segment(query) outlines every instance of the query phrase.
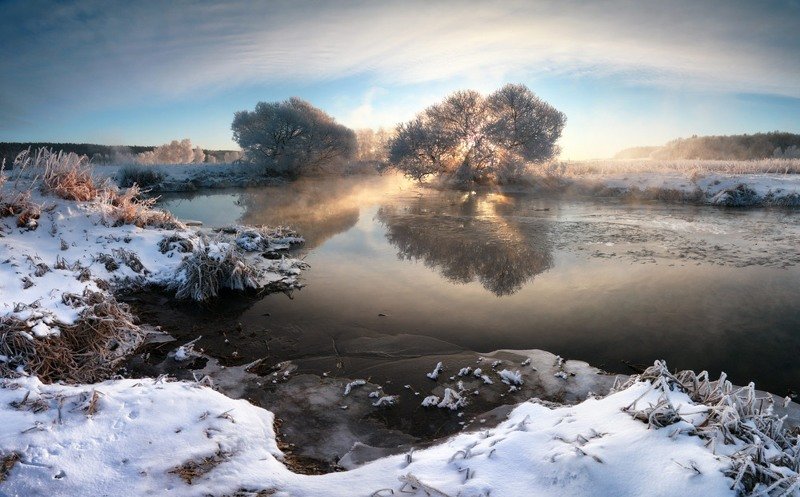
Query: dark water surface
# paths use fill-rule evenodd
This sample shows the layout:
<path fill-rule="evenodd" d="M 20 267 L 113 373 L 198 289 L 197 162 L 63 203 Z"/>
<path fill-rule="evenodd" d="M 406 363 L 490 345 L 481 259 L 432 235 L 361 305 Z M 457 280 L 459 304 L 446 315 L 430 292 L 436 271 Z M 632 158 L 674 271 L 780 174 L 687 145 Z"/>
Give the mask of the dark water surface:
<path fill-rule="evenodd" d="M 758 387 L 781 395 L 800 388 L 800 212 L 780 210 L 740 210 L 661 204 L 629 204 L 614 200 L 542 198 L 531 194 L 435 191 L 392 178 L 310 180 L 279 187 L 163 196 L 159 204 L 182 218 L 201 220 L 207 225 L 242 224 L 289 224 L 308 240 L 299 253 L 310 265 L 303 278 L 306 287 L 289 295 L 275 294 L 260 298 L 231 297 L 209 309 L 190 305 L 160 307 L 168 301 L 150 302 L 169 331 L 181 338 L 203 333 L 205 351 L 236 364 L 267 356 L 294 360 L 310 371 L 327 371 L 345 367 L 350 378 L 392 368 L 403 358 L 457 350 L 543 349 L 615 372 L 632 372 L 624 363 L 647 364 L 662 357 L 673 368 L 726 372 L 735 383 L 755 381 Z"/>

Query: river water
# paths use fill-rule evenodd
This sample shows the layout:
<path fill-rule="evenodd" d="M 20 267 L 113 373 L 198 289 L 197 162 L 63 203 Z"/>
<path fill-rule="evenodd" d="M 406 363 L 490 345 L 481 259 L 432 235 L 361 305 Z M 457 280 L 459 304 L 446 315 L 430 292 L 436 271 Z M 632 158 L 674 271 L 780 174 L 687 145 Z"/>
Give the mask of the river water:
<path fill-rule="evenodd" d="M 583 360 L 608 371 L 632 373 L 631 365 L 647 365 L 664 358 L 672 368 L 726 372 L 735 383 L 755 382 L 758 387 L 782 395 L 800 388 L 800 212 L 784 210 L 741 210 L 655 203 L 633 204 L 613 199 L 563 199 L 523 193 L 444 191 L 424 188 L 391 176 L 334 180 L 305 180 L 282 186 L 163 195 L 159 205 L 183 219 L 201 220 L 207 227 L 231 224 L 291 224 L 307 239 L 299 253 L 309 264 L 301 291 L 257 297 L 229 296 L 211 307 L 175 304 L 164 298 L 149 305 L 169 331 L 181 339 L 202 333 L 204 350 L 228 363 L 243 363 L 269 355 L 274 361 L 291 359 L 310 372 L 333 371 L 348 377 L 381 376 L 401 359 L 464 350 L 486 352 L 501 349 L 545 349 L 566 358 Z"/>

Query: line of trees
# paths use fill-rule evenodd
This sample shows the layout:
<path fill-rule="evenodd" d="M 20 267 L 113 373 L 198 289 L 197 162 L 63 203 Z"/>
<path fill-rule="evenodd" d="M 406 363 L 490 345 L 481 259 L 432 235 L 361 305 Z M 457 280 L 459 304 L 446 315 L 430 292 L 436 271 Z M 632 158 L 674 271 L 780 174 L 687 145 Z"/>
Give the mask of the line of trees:
<path fill-rule="evenodd" d="M 205 161 L 206 155 L 202 148 L 193 146 L 190 139 L 184 139 L 180 141 L 174 140 L 167 144 L 156 147 L 151 151 L 143 152 L 137 155 L 136 160 L 137 163 L 146 165 L 159 164 L 180 164 L 201 163 Z"/>
<path fill-rule="evenodd" d="M 365 130 L 354 131 L 336 122 L 334 118 L 298 97 L 276 103 L 259 102 L 253 111 L 246 110 L 235 113 L 232 125 L 233 137 L 244 151 L 246 160 L 264 167 L 266 171 L 293 177 L 320 172 L 343 171 L 342 165 L 357 162 L 376 168 L 392 167 L 415 179 L 422 180 L 431 175 L 445 176 L 464 183 L 504 181 L 519 177 L 526 171 L 529 164 L 551 160 L 560 152 L 557 143 L 566 121 L 565 115 L 538 97 L 525 86 L 509 84 L 487 96 L 471 90 L 455 92 L 440 103 L 427 108 L 410 121 L 398 125 L 394 132 Z"/>
<path fill-rule="evenodd" d="M 62 150 L 66 153 L 74 153 L 88 156 L 94 164 L 124 164 L 141 163 L 145 164 L 154 163 L 180 163 L 166 160 L 160 161 L 140 160 L 157 154 L 156 150 L 161 149 L 171 144 L 159 146 L 116 146 L 93 144 L 60 143 L 40 142 L 0 142 L 0 164 L 5 160 L 6 167 L 10 167 L 17 155 L 21 152 L 28 149 L 34 150 L 45 147 L 54 150 Z M 241 158 L 241 152 L 230 150 L 212 150 L 191 146 L 191 141 L 188 148 L 192 150 L 191 160 L 182 163 L 198 162 L 193 159 L 203 154 L 205 163 L 233 162 Z M 188 154 L 183 154 L 179 159 L 188 158 Z M 171 143 L 183 143 L 177 141 Z"/>
<path fill-rule="evenodd" d="M 621 159 L 638 159 L 643 158 L 667 160 L 678 160 L 682 159 L 697 160 L 754 160 L 770 158 L 800 158 L 800 135 L 795 133 L 777 132 L 720 136 L 693 136 L 689 138 L 681 138 L 673 140 L 662 146 L 650 147 L 638 147 L 626 149 L 616 154 L 614 158 Z"/>

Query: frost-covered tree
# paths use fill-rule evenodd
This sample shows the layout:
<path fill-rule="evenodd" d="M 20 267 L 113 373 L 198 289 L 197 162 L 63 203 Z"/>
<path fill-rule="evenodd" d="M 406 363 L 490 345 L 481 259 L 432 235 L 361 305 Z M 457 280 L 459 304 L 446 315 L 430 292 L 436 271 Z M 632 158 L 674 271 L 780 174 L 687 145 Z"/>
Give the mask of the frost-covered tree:
<path fill-rule="evenodd" d="M 228 151 L 223 154 L 223 162 L 227 163 L 231 163 L 241 159 L 242 157 L 242 153 L 237 151 Z"/>
<path fill-rule="evenodd" d="M 362 161 L 385 161 L 388 155 L 388 144 L 391 137 L 391 133 L 382 127 L 375 130 L 369 128 L 365 128 L 356 130 L 357 141 L 358 145 L 357 160 Z"/>
<path fill-rule="evenodd" d="M 334 118 L 307 102 L 298 98 L 293 98 L 280 102 L 259 102 L 254 111 L 236 111 L 232 125 L 233 138 L 243 149 L 246 160 L 261 165 L 270 171 L 295 177 L 310 172 L 316 172 L 335 167 L 355 156 L 357 149 L 356 135 L 352 130 L 336 122 Z"/>
<path fill-rule="evenodd" d="M 193 146 L 190 139 L 184 139 L 180 141 L 174 140 L 167 144 L 156 147 L 154 150 L 141 153 L 137 155 L 136 163 L 148 165 L 157 164 L 179 164 L 202 163 L 205 159 L 205 154 L 202 148 Z"/>
<path fill-rule="evenodd" d="M 800 158 L 800 148 L 796 145 L 791 145 L 783 149 L 780 147 L 775 148 L 773 155 L 774 158 L 778 158 L 793 159 Z"/>
<path fill-rule="evenodd" d="M 487 97 L 471 90 L 454 92 L 442 102 L 426 109 L 409 122 L 398 125 L 395 136 L 390 142 L 389 158 L 392 165 L 417 180 L 432 174 L 448 175 L 462 182 L 482 182 L 504 180 L 519 176 L 528 164 L 550 160 L 559 153 L 557 144 L 566 120 L 566 116 L 538 97 L 523 85 L 507 85 Z"/>

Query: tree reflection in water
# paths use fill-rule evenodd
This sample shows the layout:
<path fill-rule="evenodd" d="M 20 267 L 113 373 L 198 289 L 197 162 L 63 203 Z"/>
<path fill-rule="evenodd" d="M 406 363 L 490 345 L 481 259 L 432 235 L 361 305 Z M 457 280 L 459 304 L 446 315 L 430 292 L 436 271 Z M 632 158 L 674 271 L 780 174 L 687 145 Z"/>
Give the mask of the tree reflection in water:
<path fill-rule="evenodd" d="M 476 280 L 487 290 L 499 297 L 514 294 L 537 275 L 551 268 L 553 264 L 550 224 L 542 219 L 513 217 L 513 199 L 500 195 L 453 194 L 449 195 L 423 196 L 402 205 L 383 205 L 378 211 L 378 219 L 387 229 L 386 237 L 399 251 L 398 256 L 408 260 L 422 260 L 427 267 L 438 270 L 449 281 L 465 284 Z"/>

